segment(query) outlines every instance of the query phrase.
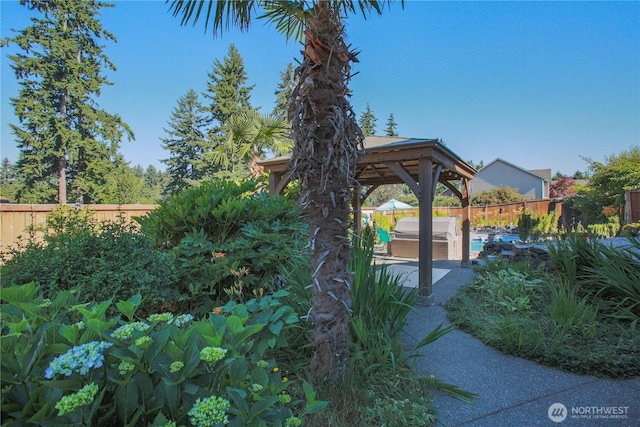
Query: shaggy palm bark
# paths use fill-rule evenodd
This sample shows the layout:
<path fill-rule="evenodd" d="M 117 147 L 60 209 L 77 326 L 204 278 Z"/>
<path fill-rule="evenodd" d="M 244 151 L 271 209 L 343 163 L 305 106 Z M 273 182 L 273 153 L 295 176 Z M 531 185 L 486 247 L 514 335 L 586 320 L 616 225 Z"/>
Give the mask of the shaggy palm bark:
<path fill-rule="evenodd" d="M 353 184 L 358 160 L 358 151 L 363 139 L 354 114 L 347 99 L 350 76 L 350 61 L 356 61 L 356 55 L 350 51 L 344 41 L 344 28 L 337 13 L 328 2 L 317 2 L 317 13 L 310 18 L 305 33 L 305 46 L 302 63 L 296 71 L 297 85 L 292 94 L 289 114 L 295 143 L 290 166 L 294 179 L 299 179 L 301 190 L 300 205 L 310 227 L 309 245 L 311 250 L 311 265 L 313 296 L 310 317 L 314 323 L 312 339 L 315 347 L 315 355 L 312 367 L 317 378 L 339 382 L 346 379 L 349 341 L 349 317 L 351 309 L 350 286 L 353 276 L 347 269 L 351 246 L 348 230 L 350 207 L 350 189 Z"/>

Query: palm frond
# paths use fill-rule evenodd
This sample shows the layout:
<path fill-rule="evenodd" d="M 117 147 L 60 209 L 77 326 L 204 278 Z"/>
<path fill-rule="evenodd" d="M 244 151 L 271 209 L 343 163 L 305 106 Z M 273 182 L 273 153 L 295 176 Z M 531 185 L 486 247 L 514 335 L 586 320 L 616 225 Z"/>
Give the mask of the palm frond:
<path fill-rule="evenodd" d="M 204 19 L 205 23 L 205 33 L 209 28 L 211 24 L 214 36 L 222 33 L 223 26 L 227 30 L 232 26 L 238 27 L 240 30 L 244 31 L 248 29 L 252 15 L 256 9 L 257 0 L 245 0 L 241 1 L 227 0 L 166 0 L 166 3 L 170 3 L 169 11 L 176 17 L 182 16 L 181 25 L 186 25 L 190 23 L 195 26 L 200 19 L 203 12 L 207 14 Z"/>
<path fill-rule="evenodd" d="M 269 0 L 263 2 L 262 7 L 265 12 L 257 18 L 261 19 L 265 19 L 269 22 L 275 24 L 276 30 L 283 35 L 289 40 L 302 41 L 307 20 L 313 13 L 313 2 L 309 2 L 304 0 L 297 1 L 283 0 Z"/>

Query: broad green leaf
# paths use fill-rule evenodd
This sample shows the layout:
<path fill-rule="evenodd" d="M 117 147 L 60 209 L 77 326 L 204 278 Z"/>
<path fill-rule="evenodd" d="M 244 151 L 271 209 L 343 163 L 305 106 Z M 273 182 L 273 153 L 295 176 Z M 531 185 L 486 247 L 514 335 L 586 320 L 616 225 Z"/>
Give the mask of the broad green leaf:
<path fill-rule="evenodd" d="M 78 334 L 79 330 L 75 327 L 66 325 L 63 325 L 60 329 L 59 331 L 60 335 L 64 337 L 69 343 L 69 344 L 73 345 L 77 342 Z"/>
<path fill-rule="evenodd" d="M 274 323 L 273 323 L 269 326 L 269 330 L 274 334 L 279 336 L 283 326 L 283 325 L 282 321 L 278 321 Z"/>
<path fill-rule="evenodd" d="M 39 287 L 34 283 L 36 282 L 32 282 L 21 286 L 12 286 L 7 288 L 3 288 L 0 294 L 0 300 L 18 305 L 21 303 L 29 302 L 33 301 L 38 291 Z"/>
<path fill-rule="evenodd" d="M 248 368 L 246 360 L 242 359 L 234 359 L 229 366 L 229 378 L 232 383 L 246 379 Z"/>
<path fill-rule="evenodd" d="M 142 302 L 142 298 L 140 294 L 136 294 L 126 301 L 119 301 L 116 305 L 119 311 L 130 321 L 133 319 L 135 312 Z"/>
<path fill-rule="evenodd" d="M 242 321 L 238 316 L 232 315 L 227 318 L 227 325 L 229 329 L 232 334 L 237 335 L 241 333 L 244 329 L 242 322 Z"/>

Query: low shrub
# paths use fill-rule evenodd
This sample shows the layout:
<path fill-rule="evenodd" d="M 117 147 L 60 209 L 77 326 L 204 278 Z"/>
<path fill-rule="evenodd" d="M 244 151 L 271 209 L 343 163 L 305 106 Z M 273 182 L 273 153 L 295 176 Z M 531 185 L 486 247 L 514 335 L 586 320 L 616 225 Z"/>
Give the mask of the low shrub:
<path fill-rule="evenodd" d="M 534 240 L 533 241 L 558 235 L 559 229 L 558 225 L 559 221 L 558 210 L 544 215 L 535 215 L 526 209 L 521 214 L 518 221 L 518 230 L 520 241 Z"/>
<path fill-rule="evenodd" d="M 306 226 L 299 216 L 295 202 L 279 196 L 275 197 L 260 189 L 259 183 L 255 181 L 236 183 L 229 181 L 206 182 L 197 188 L 189 189 L 168 199 L 155 210 L 139 220 L 145 233 L 153 239 L 157 248 L 161 248 L 176 258 L 178 263 L 179 289 L 186 310 L 195 313 L 205 313 L 221 302 L 231 299 L 242 300 L 260 292 L 273 292 L 281 286 L 280 270 L 283 264 L 305 252 L 307 239 Z"/>
<path fill-rule="evenodd" d="M 115 305 L 122 316 L 107 319 L 106 312 L 112 301 L 95 304 L 78 304 L 77 296 L 71 292 L 60 292 L 54 300 L 44 299 L 34 283 L 23 286 L 4 288 L 2 294 L 2 400 L 0 409 L 3 422 L 18 425 L 81 425 L 104 426 L 143 425 L 210 425 L 251 426 L 255 425 L 298 426 L 307 415 L 323 410 L 327 403 L 317 400 L 313 389 L 306 381 L 300 385 L 306 398 L 300 399 L 287 393 L 289 386 L 298 380 L 283 375 L 275 361 L 268 358 L 268 350 L 287 346 L 287 330 L 299 321 L 292 309 L 279 301 L 287 295 L 282 291 L 240 304 L 231 302 L 198 321 L 190 315 L 160 313 L 135 321 L 135 314 L 141 300 L 140 295 Z"/>
<path fill-rule="evenodd" d="M 591 237 L 598 238 L 611 238 L 616 236 L 620 230 L 620 225 L 618 216 L 608 217 L 608 222 L 599 224 L 591 224 L 587 226 L 588 233 Z"/>
<path fill-rule="evenodd" d="M 640 237 L 640 222 L 635 222 L 637 223 L 625 224 L 621 229 L 621 230 L 620 234 L 624 236 L 631 237 Z"/>
<path fill-rule="evenodd" d="M 45 226 L 30 230 L 28 238 L 10 252 L 10 257 L 0 268 L 3 286 L 20 285 L 34 281 L 46 298 L 54 298 L 59 291 L 76 290 L 81 302 L 101 301 L 113 298 L 125 300 L 136 294 L 141 294 L 146 305 L 158 304 L 177 297 L 174 285 L 177 278 L 173 260 L 170 254 L 162 253 L 154 249 L 152 241 L 139 231 L 133 224 L 127 223 L 122 219 L 98 223 L 91 212 L 85 209 L 77 211 L 63 206 L 54 210 L 48 218 Z"/>
<path fill-rule="evenodd" d="M 385 215 L 374 215 L 373 218 L 374 224 L 376 229 L 381 229 L 387 231 L 387 232 L 392 231 L 393 226 L 389 217 Z"/>

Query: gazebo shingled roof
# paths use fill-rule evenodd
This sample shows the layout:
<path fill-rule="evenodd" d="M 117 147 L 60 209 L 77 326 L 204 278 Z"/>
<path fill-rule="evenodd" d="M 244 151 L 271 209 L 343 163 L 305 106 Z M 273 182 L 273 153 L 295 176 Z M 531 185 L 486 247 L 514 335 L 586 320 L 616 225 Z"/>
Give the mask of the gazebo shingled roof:
<path fill-rule="evenodd" d="M 432 205 L 437 182 L 443 183 L 461 200 L 463 209 L 462 221 L 463 241 L 463 253 L 462 266 L 469 267 L 470 237 L 470 181 L 477 171 L 466 163 L 437 139 L 428 139 L 370 136 L 365 139 L 364 151 L 360 153 L 356 176 L 360 188 L 354 188 L 353 208 L 356 224 L 360 225 L 360 211 L 363 202 L 374 189 L 381 185 L 403 183 L 407 184 L 416 195 L 419 201 L 420 218 L 419 223 L 419 291 L 421 302 L 430 305 L 434 303 L 432 288 Z M 288 165 L 289 155 L 259 162 L 269 173 L 271 194 L 279 194 L 289 181 Z M 361 193 L 362 186 L 369 186 L 366 195 Z"/>

